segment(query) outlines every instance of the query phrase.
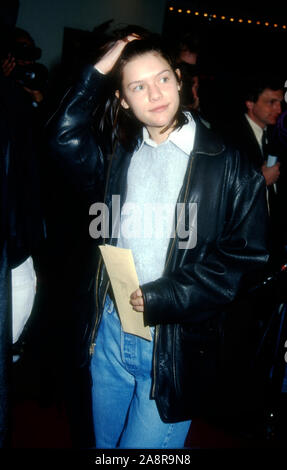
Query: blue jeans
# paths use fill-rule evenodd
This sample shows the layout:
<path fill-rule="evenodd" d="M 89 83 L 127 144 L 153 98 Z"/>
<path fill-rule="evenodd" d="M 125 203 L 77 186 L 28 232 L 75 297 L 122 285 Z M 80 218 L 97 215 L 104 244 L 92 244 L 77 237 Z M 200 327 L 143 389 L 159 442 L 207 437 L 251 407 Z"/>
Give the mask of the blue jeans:
<path fill-rule="evenodd" d="M 190 421 L 175 423 L 164 423 L 160 418 L 155 401 L 150 398 L 153 348 L 153 342 L 123 332 L 118 315 L 110 298 L 107 297 L 102 320 L 100 325 L 95 348 L 90 367 L 92 379 L 92 395 L 94 430 L 97 448 L 133 448 L 137 449 L 146 448 L 183 448 L 186 436 L 190 426 Z"/>

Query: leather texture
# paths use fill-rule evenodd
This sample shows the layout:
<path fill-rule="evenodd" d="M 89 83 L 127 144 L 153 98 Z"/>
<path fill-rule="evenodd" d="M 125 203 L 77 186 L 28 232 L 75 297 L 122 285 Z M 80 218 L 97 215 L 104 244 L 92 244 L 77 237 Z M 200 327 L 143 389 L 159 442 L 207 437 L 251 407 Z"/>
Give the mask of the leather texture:
<path fill-rule="evenodd" d="M 216 400 L 211 398 L 220 377 L 224 320 L 227 308 L 236 299 L 245 275 L 264 266 L 268 258 L 267 247 L 267 213 L 264 179 L 237 150 L 225 144 L 221 138 L 196 118 L 196 131 L 194 149 L 190 156 L 185 179 L 177 202 L 190 203 L 197 203 L 197 245 L 191 249 L 180 249 L 178 237 L 171 239 L 164 274 L 159 280 L 141 286 L 144 296 L 145 311 L 144 316 L 146 324 L 156 326 L 152 397 L 156 400 L 162 419 L 168 423 L 192 418 L 205 412 L 207 405 L 216 406 Z M 111 162 L 109 145 L 101 135 L 91 131 L 93 110 L 105 86 L 105 78 L 91 67 L 85 69 L 77 85 L 68 91 L 61 105 L 51 120 L 47 129 L 51 155 L 58 163 L 86 201 L 95 202 L 106 193 L 105 202 L 110 207 L 112 195 L 121 195 L 121 203 L 125 201 L 127 172 L 132 154 L 126 151 L 118 144 Z M 90 292 L 94 299 L 93 315 L 87 321 L 86 328 L 81 339 L 82 344 L 86 341 L 86 351 L 100 320 L 104 296 L 107 289 L 107 276 L 102 265 L 96 272 L 96 284 Z M 104 179 L 108 172 L 108 180 L 104 192 Z M 109 243 L 115 243 L 114 239 L 105 241 Z"/>

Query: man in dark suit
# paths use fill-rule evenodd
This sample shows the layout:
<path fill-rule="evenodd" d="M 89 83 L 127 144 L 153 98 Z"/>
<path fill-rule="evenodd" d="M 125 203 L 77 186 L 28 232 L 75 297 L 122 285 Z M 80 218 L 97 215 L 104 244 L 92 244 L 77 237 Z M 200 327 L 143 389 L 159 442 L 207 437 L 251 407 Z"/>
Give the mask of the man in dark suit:
<path fill-rule="evenodd" d="M 278 79 L 273 77 L 269 78 L 260 78 L 252 80 L 248 83 L 243 97 L 246 110 L 245 114 L 241 116 L 233 123 L 230 136 L 235 144 L 253 161 L 255 166 L 262 171 L 266 181 L 267 186 L 274 184 L 278 179 L 280 174 L 279 167 L 279 162 L 269 167 L 266 166 L 268 154 L 272 147 L 272 130 L 276 123 L 282 111 L 281 104 L 283 100 L 283 83 Z"/>
<path fill-rule="evenodd" d="M 281 211 L 282 197 L 281 187 L 282 187 L 280 174 L 282 169 L 284 174 L 284 162 L 276 141 L 275 132 L 275 125 L 282 111 L 282 105 L 284 93 L 284 83 L 278 77 L 263 77 L 249 79 L 244 91 L 243 100 L 246 111 L 236 118 L 225 124 L 221 130 L 225 135 L 226 139 L 238 148 L 252 161 L 257 169 L 262 172 L 266 182 L 267 189 L 266 193 L 270 216 L 271 238 L 271 253 L 274 255 L 274 259 L 279 261 L 283 251 L 283 242 L 281 228 L 281 223 L 282 215 Z M 270 159 L 270 156 L 275 156 L 277 159 Z"/>
<path fill-rule="evenodd" d="M 283 146 L 278 131 L 283 116 L 282 109 L 284 105 L 284 81 L 276 77 L 267 77 L 263 75 L 259 77 L 247 80 L 241 96 L 241 104 L 245 108 L 231 116 L 226 113 L 225 120 L 218 129 L 232 145 L 236 146 L 241 152 L 243 158 L 248 158 L 263 175 L 266 183 L 266 195 L 269 212 L 269 248 L 270 256 L 267 268 L 267 276 L 271 279 L 270 273 L 277 272 L 286 261 L 287 228 L 286 217 L 286 169 L 287 145 Z M 281 407 L 277 415 L 278 403 L 282 403 L 279 387 L 283 380 L 282 363 L 284 354 L 275 356 L 276 344 L 281 344 L 285 334 L 283 329 L 281 334 L 278 326 L 284 314 L 280 316 L 283 298 L 279 290 L 286 291 L 286 286 L 280 287 L 281 281 L 276 284 L 266 284 L 259 289 L 254 297 L 250 296 L 243 297 L 242 302 L 235 306 L 235 311 L 244 311 L 245 317 L 246 338 L 253 344 L 260 338 L 261 348 L 257 357 L 257 368 L 258 376 L 255 380 L 259 385 L 258 389 L 262 395 L 262 403 L 263 415 L 267 416 L 267 405 L 269 410 L 269 419 L 276 420 L 281 413 L 286 416 L 286 408 Z M 265 423 L 260 414 L 255 416 L 251 414 L 247 417 L 242 414 L 244 432 L 251 426 L 251 436 L 257 425 L 261 433 L 269 433 L 273 423 Z M 272 162 L 271 156 L 277 157 Z M 255 325 L 253 331 L 250 325 Z M 278 319 L 276 325 L 274 318 Z M 272 368 L 272 378 L 270 372 Z"/>

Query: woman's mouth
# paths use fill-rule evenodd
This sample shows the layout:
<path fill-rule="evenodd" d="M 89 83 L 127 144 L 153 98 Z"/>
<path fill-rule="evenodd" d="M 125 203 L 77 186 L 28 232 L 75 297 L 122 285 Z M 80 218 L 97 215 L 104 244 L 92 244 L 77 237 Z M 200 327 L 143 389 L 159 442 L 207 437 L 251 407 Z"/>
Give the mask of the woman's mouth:
<path fill-rule="evenodd" d="M 156 113 L 160 113 L 165 111 L 168 107 L 168 105 L 162 105 L 160 106 L 159 106 L 150 110 L 150 112 Z"/>

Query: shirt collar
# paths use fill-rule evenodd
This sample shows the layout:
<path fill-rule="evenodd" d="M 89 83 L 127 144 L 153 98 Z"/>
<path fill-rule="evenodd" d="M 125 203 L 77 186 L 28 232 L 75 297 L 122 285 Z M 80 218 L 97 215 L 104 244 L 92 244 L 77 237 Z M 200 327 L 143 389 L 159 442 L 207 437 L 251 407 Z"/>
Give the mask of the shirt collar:
<path fill-rule="evenodd" d="M 145 127 L 143 129 L 143 136 L 142 141 L 138 150 L 140 150 L 145 143 L 155 148 L 168 142 L 172 142 L 174 144 L 187 155 L 189 156 L 193 148 L 194 143 L 195 131 L 195 126 L 196 128 L 195 122 L 190 113 L 184 113 L 188 120 L 188 123 L 184 124 L 180 129 L 176 129 L 172 131 L 166 140 L 162 144 L 157 144 L 149 137 L 149 133 Z"/>
<path fill-rule="evenodd" d="M 249 123 L 254 133 L 258 143 L 261 149 L 262 144 L 262 141 L 263 129 L 249 117 L 247 113 L 245 115 L 247 120 Z"/>

